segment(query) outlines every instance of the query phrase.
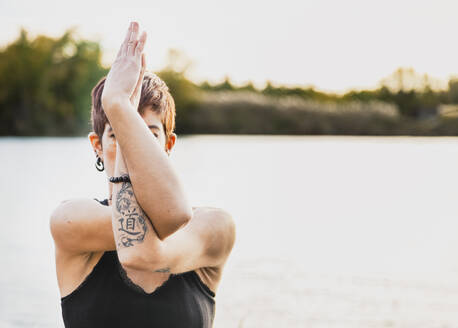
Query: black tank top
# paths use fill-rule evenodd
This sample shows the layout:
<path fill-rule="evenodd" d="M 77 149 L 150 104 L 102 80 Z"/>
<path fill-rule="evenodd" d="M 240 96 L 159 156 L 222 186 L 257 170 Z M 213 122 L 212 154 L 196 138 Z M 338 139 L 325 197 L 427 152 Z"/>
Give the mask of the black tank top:
<path fill-rule="evenodd" d="M 103 327 L 112 328 L 118 327 L 155 328 L 169 327 L 174 328 L 184 327 L 189 328 L 212 328 L 215 312 L 215 295 L 200 279 L 195 270 L 179 274 L 171 274 L 166 282 L 151 293 L 147 293 L 128 278 L 120 265 L 116 251 L 106 251 L 91 272 L 75 290 L 61 299 L 63 320 L 66 328 L 99 328 Z M 108 199 L 99 202 L 108 206 Z"/>

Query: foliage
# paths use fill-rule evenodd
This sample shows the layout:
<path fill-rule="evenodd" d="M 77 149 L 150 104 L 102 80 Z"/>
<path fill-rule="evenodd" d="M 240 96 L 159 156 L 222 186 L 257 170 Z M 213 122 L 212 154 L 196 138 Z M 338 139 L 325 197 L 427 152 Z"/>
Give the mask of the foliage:
<path fill-rule="evenodd" d="M 26 31 L 22 29 L 17 40 L 0 50 L 0 135 L 68 135 L 77 134 L 87 130 L 88 126 L 88 114 L 90 107 L 90 93 L 92 88 L 101 77 L 106 74 L 107 70 L 101 66 L 101 49 L 97 43 L 84 40 L 76 40 L 74 31 L 69 30 L 58 38 L 52 38 L 40 35 L 33 39 L 29 38 Z"/>
<path fill-rule="evenodd" d="M 447 89 L 439 90 L 437 81 L 426 75 L 419 75 L 411 68 L 400 68 L 381 81 L 380 86 L 374 90 L 350 91 L 343 95 L 320 92 L 311 87 L 291 87 L 276 85 L 269 80 L 262 89 L 256 88 L 251 81 L 241 86 L 234 85 L 228 76 L 219 84 L 205 82 L 197 85 L 187 77 L 193 62 L 179 50 L 170 49 L 166 66 L 157 73 L 167 84 L 175 100 L 177 113 L 176 122 L 177 134 L 206 133 L 321 134 L 398 135 L 458 135 L 458 118 L 440 116 L 439 106 L 446 104 L 453 110 L 453 104 L 458 104 L 458 78 L 450 79 Z M 90 92 L 99 79 L 109 71 L 101 63 L 102 53 L 98 43 L 76 38 L 74 30 L 68 30 L 60 37 L 56 38 L 40 35 L 31 39 L 25 30 L 21 30 L 19 38 L 0 50 L 0 135 L 82 135 L 90 131 Z"/>
<path fill-rule="evenodd" d="M 180 123 L 176 125 L 176 133 L 193 133 L 193 127 L 189 125 L 189 116 L 200 101 L 201 97 L 201 89 L 187 78 L 186 75 L 192 64 L 190 60 L 181 52 L 175 49 L 170 49 L 168 55 L 166 68 L 156 73 L 167 85 L 175 101 L 176 113 L 176 121 Z"/>

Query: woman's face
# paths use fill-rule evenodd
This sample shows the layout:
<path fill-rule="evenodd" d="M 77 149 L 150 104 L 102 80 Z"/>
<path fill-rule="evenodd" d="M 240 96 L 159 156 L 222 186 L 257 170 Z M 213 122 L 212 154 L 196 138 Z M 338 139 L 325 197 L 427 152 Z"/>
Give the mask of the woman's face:
<path fill-rule="evenodd" d="M 93 132 L 89 133 L 89 138 L 94 150 L 103 161 L 105 171 L 108 177 L 113 176 L 116 156 L 116 138 L 110 124 L 106 123 L 103 135 L 102 136 L 102 140 L 100 141 L 97 135 Z M 150 108 L 146 108 L 143 113 L 142 118 L 150 128 L 151 131 L 158 140 L 162 148 L 169 154 L 172 149 L 176 140 L 176 135 L 172 133 L 172 134 L 166 142 L 165 132 L 162 125 L 159 114 L 155 112 Z"/>

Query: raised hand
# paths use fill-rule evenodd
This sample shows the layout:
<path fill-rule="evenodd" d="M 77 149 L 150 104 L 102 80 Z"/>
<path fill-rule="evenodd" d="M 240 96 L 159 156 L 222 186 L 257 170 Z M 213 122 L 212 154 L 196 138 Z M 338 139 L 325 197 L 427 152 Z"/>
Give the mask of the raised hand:
<path fill-rule="evenodd" d="M 147 35 L 145 30 L 138 39 L 139 31 L 139 24 L 136 22 L 131 22 L 125 38 L 119 50 L 116 58 L 107 76 L 104 87 L 101 100 L 103 108 L 106 111 L 120 103 L 123 103 L 128 100 L 137 111 L 141 92 L 141 87 L 146 67 L 146 61 L 143 51 Z"/>

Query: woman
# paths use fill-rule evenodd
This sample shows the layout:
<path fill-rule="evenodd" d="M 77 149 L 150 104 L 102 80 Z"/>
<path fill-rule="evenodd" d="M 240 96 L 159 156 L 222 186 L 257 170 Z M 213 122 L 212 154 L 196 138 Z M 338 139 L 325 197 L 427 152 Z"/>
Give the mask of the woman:
<path fill-rule="evenodd" d="M 132 22 L 107 77 L 101 80 L 92 91 L 92 122 L 94 131 L 88 136 L 97 157 L 96 167 L 107 173 L 109 196 L 106 200 L 86 199 L 65 200 L 51 213 L 50 226 L 56 249 L 56 269 L 61 298 L 63 319 L 66 327 L 211 327 L 214 319 L 215 292 L 222 276 L 223 268 L 235 241 L 235 226 L 230 214 L 221 209 L 206 207 L 197 208 L 189 206 L 181 184 L 168 158 L 177 138 L 173 132 L 175 111 L 174 102 L 165 84 L 155 74 L 145 73 L 146 64 L 143 50 L 146 39 L 146 31 L 139 38 L 139 24 Z"/>

